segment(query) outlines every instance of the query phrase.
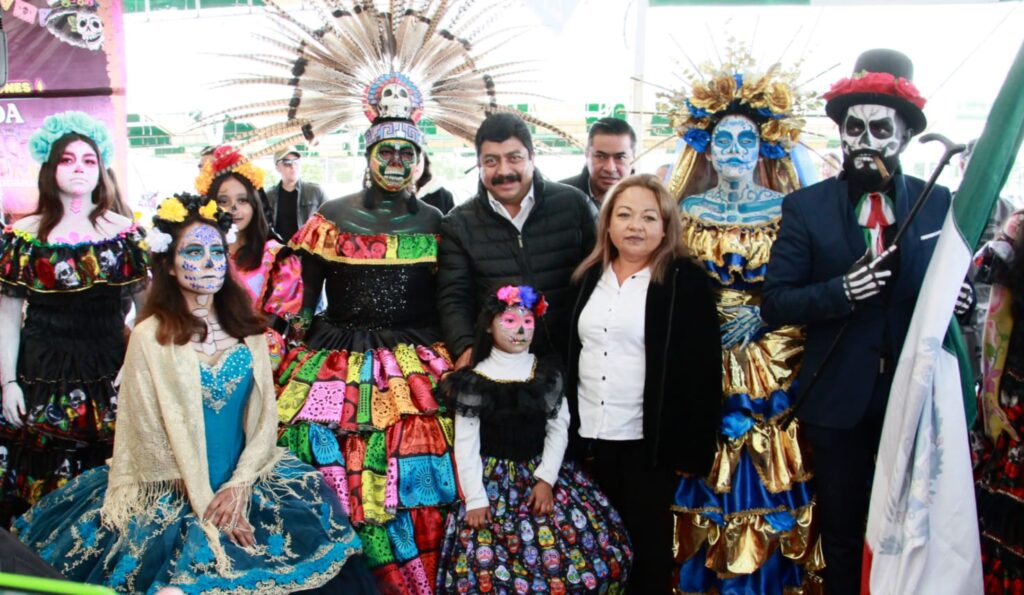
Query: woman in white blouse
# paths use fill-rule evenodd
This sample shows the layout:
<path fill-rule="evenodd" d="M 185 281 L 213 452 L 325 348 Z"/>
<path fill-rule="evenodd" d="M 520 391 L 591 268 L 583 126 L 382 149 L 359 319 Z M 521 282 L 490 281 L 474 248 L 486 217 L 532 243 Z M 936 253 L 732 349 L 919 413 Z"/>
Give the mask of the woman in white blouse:
<path fill-rule="evenodd" d="M 675 473 L 707 474 L 713 461 L 722 390 L 719 328 L 713 291 L 704 272 L 685 255 L 676 204 L 656 176 L 641 173 L 624 179 L 608 191 L 599 215 L 596 247 L 573 274 L 580 288 L 571 320 L 566 388 L 570 412 L 570 454 L 583 460 L 622 517 L 632 541 L 635 562 L 630 577 L 630 592 L 653 594 L 672 592 L 672 530 L 670 510 Z"/>

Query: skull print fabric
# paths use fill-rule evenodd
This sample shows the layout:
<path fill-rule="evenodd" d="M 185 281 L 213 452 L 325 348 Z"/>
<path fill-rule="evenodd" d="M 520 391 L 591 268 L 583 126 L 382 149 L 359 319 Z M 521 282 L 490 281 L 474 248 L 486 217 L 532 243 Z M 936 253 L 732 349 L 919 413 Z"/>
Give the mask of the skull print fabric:
<path fill-rule="evenodd" d="M 26 300 L 28 305 L 20 339 L 17 379 L 25 400 L 27 428 L 18 430 L 0 415 L 0 449 L 3 454 L 1 515 L 16 513 L 87 469 L 100 465 L 110 454 L 117 414 L 117 392 L 112 383 L 122 365 L 125 347 L 123 297 L 142 288 L 147 278 L 148 259 L 141 230 L 132 227 L 112 239 L 74 245 L 45 243 L 28 233 L 12 230 L 0 235 L 0 292 Z"/>

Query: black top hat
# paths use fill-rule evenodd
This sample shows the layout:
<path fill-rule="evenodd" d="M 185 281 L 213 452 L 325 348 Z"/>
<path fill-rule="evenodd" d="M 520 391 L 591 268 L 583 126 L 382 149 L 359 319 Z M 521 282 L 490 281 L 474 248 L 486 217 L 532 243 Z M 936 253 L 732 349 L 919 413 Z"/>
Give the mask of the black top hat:
<path fill-rule="evenodd" d="M 926 101 L 912 84 L 913 64 L 906 55 L 891 49 L 872 49 L 860 54 L 855 65 L 853 77 L 838 81 L 824 96 L 827 101 L 825 108 L 827 115 L 839 125 L 849 106 L 860 104 L 876 104 L 891 107 L 900 113 L 915 133 L 921 132 L 928 124 L 922 109 Z M 891 76 L 870 76 L 874 74 Z"/>

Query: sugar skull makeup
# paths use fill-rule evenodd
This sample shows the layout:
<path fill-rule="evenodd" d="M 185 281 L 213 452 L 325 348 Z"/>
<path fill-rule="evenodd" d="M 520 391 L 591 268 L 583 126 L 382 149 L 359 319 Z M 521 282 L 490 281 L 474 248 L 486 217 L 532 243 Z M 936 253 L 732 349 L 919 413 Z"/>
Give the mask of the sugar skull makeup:
<path fill-rule="evenodd" d="M 174 258 L 174 274 L 182 290 L 193 293 L 208 295 L 217 293 L 224 284 L 228 268 L 227 250 L 220 232 L 211 225 L 199 222 L 184 228 Z"/>
<path fill-rule="evenodd" d="M 528 350 L 533 338 L 535 329 L 535 318 L 532 311 L 518 306 L 506 309 L 494 316 L 490 329 L 495 348 L 508 353 L 521 353 Z"/>
<path fill-rule="evenodd" d="M 736 115 L 730 115 L 725 117 L 716 125 L 712 134 L 711 153 L 712 165 L 720 177 L 727 179 L 739 179 L 750 177 L 756 166 L 759 153 L 759 141 L 758 130 L 755 124 L 745 117 Z"/>
<path fill-rule="evenodd" d="M 412 184 L 414 171 L 418 158 L 416 146 L 408 141 L 400 139 L 387 139 L 378 143 L 371 148 L 369 156 L 369 169 L 374 183 L 387 192 L 398 192 Z"/>
<path fill-rule="evenodd" d="M 844 168 L 849 176 L 870 190 L 884 183 L 888 177 L 894 174 L 899 164 L 899 156 L 905 147 L 908 136 L 905 121 L 894 108 L 875 104 L 857 104 L 849 107 L 840 127 L 842 147 L 844 158 Z M 885 175 L 880 171 L 876 161 L 876 157 L 881 160 L 887 170 Z"/>

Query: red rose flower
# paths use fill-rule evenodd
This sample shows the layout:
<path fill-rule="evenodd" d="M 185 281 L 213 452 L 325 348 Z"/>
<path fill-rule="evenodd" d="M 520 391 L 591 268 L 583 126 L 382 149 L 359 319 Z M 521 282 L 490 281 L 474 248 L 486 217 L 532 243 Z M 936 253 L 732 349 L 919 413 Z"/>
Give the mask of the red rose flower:
<path fill-rule="evenodd" d="M 924 108 L 926 101 L 912 82 L 900 76 L 894 83 L 894 94 L 910 102 L 919 108 Z"/>
<path fill-rule="evenodd" d="M 55 285 L 55 279 L 53 265 L 47 260 L 42 258 L 36 261 L 35 268 L 36 276 L 45 289 L 52 289 Z"/>
<path fill-rule="evenodd" d="M 548 309 L 548 304 L 542 295 L 534 308 L 536 317 L 542 317 Z"/>
<path fill-rule="evenodd" d="M 213 172 L 221 172 L 234 166 L 243 160 L 243 157 L 239 151 L 230 145 L 223 145 L 216 148 L 213 155 Z"/>
<path fill-rule="evenodd" d="M 832 85 L 828 92 L 826 92 L 823 96 L 826 100 L 830 100 L 836 97 L 843 95 L 848 94 L 853 87 L 854 84 L 853 79 L 848 78 L 844 78 Z"/>

